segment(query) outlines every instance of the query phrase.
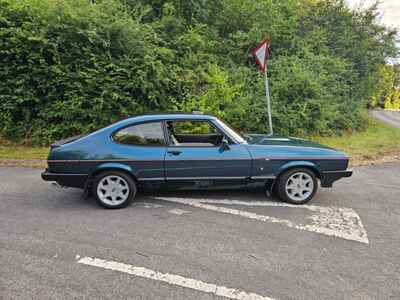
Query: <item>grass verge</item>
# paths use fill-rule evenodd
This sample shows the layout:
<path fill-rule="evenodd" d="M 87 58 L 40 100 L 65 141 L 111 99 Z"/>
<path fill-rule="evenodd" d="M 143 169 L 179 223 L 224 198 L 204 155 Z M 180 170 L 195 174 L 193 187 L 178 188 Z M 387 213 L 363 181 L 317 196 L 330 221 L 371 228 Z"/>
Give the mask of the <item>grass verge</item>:
<path fill-rule="evenodd" d="M 17 166 L 22 167 L 45 168 L 47 165 L 45 161 L 47 157 L 49 151 L 49 147 L 32 147 L 23 145 L 19 145 L 5 140 L 0 138 L 0 166 Z"/>
<path fill-rule="evenodd" d="M 367 129 L 360 132 L 354 132 L 350 134 L 345 134 L 341 136 L 333 137 L 313 137 L 312 140 L 339 150 L 343 151 L 351 157 L 351 165 L 363 165 L 388 161 L 396 160 L 400 159 L 400 129 L 392 127 L 369 117 Z"/>

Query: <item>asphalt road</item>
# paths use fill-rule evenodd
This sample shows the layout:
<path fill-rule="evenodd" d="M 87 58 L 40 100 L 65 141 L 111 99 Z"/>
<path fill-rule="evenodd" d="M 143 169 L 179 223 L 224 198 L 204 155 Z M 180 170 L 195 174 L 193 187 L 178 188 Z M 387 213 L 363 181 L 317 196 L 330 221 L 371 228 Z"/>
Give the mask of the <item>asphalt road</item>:
<path fill-rule="evenodd" d="M 0 168 L 0 299 L 7 299 L 217 299 L 226 299 L 214 294 L 245 299 L 364 299 L 400 299 L 400 163 L 389 163 L 381 165 L 356 168 L 353 177 L 338 182 L 333 189 L 321 189 L 310 205 L 299 207 L 286 206 L 272 199 L 266 199 L 261 192 L 198 192 L 140 195 L 136 204 L 121 210 L 106 210 L 97 206 L 92 199 L 82 199 L 80 190 L 55 188 L 41 180 L 39 170 L 16 168 Z M 100 265 L 91 266 L 94 261 Z"/>
<path fill-rule="evenodd" d="M 395 127 L 400 128 L 400 112 L 398 111 L 391 111 L 381 110 L 378 110 L 374 111 L 370 111 L 370 114 L 375 117 L 375 118 L 384 122 Z"/>

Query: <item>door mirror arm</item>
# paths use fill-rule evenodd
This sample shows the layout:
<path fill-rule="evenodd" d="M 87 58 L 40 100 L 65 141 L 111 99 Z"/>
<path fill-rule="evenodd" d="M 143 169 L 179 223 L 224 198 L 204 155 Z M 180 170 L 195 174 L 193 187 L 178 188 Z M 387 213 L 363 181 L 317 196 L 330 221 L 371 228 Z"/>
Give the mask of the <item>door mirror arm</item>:
<path fill-rule="evenodd" d="M 227 141 L 226 137 L 223 137 L 221 141 L 221 146 L 220 148 L 221 152 L 224 151 L 231 149 L 230 148 L 228 140 Z"/>

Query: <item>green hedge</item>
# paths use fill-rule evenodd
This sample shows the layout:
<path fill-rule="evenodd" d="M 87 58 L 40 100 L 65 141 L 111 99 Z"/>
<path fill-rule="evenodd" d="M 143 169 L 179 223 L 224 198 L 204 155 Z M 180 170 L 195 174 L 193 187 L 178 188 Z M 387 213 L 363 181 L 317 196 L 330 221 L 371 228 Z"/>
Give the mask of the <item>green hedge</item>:
<path fill-rule="evenodd" d="M 328 135 L 364 127 L 363 111 L 366 99 L 376 94 L 378 88 L 374 81 L 387 56 L 395 54 L 394 33 L 376 23 L 376 7 L 360 12 L 351 12 L 344 6 L 343 1 L 336 1 L 208 0 L 181 0 L 177 1 L 147 0 L 28 0 L 22 1 L 0 0 L 0 135 L 19 141 L 29 140 L 37 144 L 45 144 L 55 139 L 90 131 L 127 116 L 155 111 L 200 110 L 221 116 L 236 127 L 248 132 L 266 132 L 266 108 L 262 77 L 249 54 L 251 48 L 266 35 L 272 39 L 269 70 L 274 124 L 277 133 L 295 135 L 318 134 Z"/>

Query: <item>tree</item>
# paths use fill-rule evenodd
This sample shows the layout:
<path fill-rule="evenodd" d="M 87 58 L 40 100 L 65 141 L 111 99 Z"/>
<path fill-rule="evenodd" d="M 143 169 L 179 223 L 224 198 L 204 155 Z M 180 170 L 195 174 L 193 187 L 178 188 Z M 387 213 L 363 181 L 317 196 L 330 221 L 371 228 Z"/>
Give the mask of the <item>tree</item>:
<path fill-rule="evenodd" d="M 398 55 L 394 45 L 396 32 L 377 23 L 377 5 L 362 11 L 350 11 L 341 0 L 290 0 L 286 1 L 214 0 L 95 0 L 28 0 L 22 1 L 0 0 L 0 135 L 19 140 L 27 139 L 37 143 L 47 143 L 55 139 L 93 130 L 127 116 L 146 112 L 180 110 L 202 110 L 217 114 L 243 131 L 266 131 L 266 109 L 262 78 L 249 54 L 258 41 L 266 36 L 271 38 L 271 58 L 269 67 L 274 124 L 277 134 L 305 135 L 312 134 L 335 134 L 347 130 L 361 129 L 364 125 L 363 111 L 370 100 L 397 97 L 387 93 L 388 81 L 392 76 L 385 63 L 386 57 Z"/>

